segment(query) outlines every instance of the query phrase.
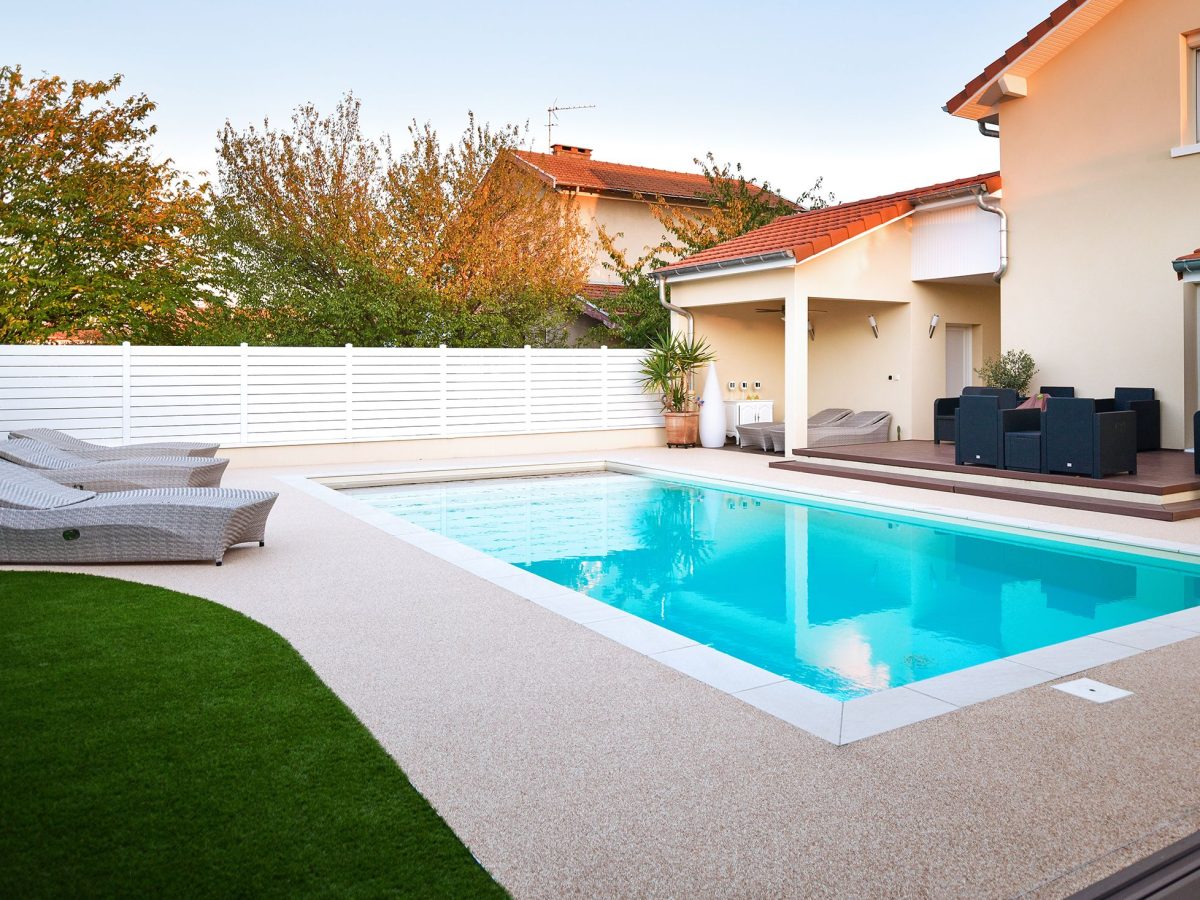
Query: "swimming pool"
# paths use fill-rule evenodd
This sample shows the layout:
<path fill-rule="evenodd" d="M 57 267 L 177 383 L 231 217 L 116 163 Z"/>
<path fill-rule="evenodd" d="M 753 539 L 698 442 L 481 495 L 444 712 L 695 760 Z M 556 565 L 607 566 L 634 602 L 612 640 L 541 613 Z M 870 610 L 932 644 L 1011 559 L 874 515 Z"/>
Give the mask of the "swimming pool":
<path fill-rule="evenodd" d="M 358 492 L 359 499 L 426 529 L 830 697 L 844 701 L 1199 605 L 1200 567 L 1188 562 L 861 509 L 774 497 L 725 486 L 610 472 L 408 485 Z"/>

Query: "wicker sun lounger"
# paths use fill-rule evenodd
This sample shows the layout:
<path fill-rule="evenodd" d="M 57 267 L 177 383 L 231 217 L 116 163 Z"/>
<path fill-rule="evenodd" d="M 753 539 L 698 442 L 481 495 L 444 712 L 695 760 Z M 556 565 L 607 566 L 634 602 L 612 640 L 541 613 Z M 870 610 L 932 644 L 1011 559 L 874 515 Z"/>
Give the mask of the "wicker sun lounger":
<path fill-rule="evenodd" d="M 887 441 L 889 436 L 892 415 L 884 411 L 863 411 L 844 418 L 832 425 L 812 428 L 808 429 L 808 448 L 815 448 Z"/>
<path fill-rule="evenodd" d="M 739 446 L 744 449 L 749 448 L 767 451 L 771 451 L 771 439 L 766 433 L 771 427 L 783 424 L 779 422 L 759 422 L 740 425 L 736 427 L 738 435 Z"/>
<path fill-rule="evenodd" d="M 101 461 L 129 459 L 149 456 L 154 457 L 173 456 L 214 457 L 220 445 L 209 443 L 183 442 L 166 442 L 144 443 L 121 446 L 106 446 L 83 440 L 54 429 L 30 428 L 9 432 L 12 439 L 28 438 L 33 439 L 84 458 Z"/>
<path fill-rule="evenodd" d="M 160 456 L 126 460 L 95 461 L 81 458 L 33 439 L 0 441 L 0 459 L 38 471 L 45 477 L 61 484 L 101 493 L 156 488 L 217 487 L 229 460 L 221 459 Z"/>
<path fill-rule="evenodd" d="M 0 461 L 0 563 L 53 564 L 188 561 L 212 561 L 220 565 L 226 550 L 237 543 L 264 542 L 266 520 L 278 495 L 272 492 L 221 488 L 198 488 L 145 490 L 100 494 L 68 488 L 42 477 L 38 472 Z"/>

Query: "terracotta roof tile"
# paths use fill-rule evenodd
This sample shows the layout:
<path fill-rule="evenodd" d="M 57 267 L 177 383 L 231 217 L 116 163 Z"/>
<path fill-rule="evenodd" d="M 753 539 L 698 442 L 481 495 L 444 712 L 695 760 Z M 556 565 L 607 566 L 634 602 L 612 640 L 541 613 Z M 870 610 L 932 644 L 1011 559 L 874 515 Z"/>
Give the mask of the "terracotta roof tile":
<path fill-rule="evenodd" d="M 514 156 L 546 181 L 559 190 L 577 189 L 601 193 L 640 194 L 652 199 L 657 196 L 669 199 L 704 203 L 711 188 L 710 182 L 704 175 L 671 171 L 597 160 L 578 153 L 549 154 L 530 151 L 514 151 Z M 781 198 L 786 203 L 795 208 L 792 202 Z"/>
<path fill-rule="evenodd" d="M 516 150 L 515 156 L 547 178 L 558 189 L 578 189 L 597 192 L 636 193 L 667 198 L 700 201 L 710 188 L 709 180 L 702 175 L 677 172 L 596 160 L 577 154 L 550 154 Z"/>
<path fill-rule="evenodd" d="M 708 263 L 722 262 L 787 251 L 799 262 L 873 228 L 907 213 L 914 208 L 913 201 L 961 188 L 982 185 L 991 193 L 1000 187 L 1000 173 L 992 172 L 895 193 L 782 217 L 765 226 L 681 260 L 656 271 L 664 273 Z"/>
<path fill-rule="evenodd" d="M 625 286 L 621 284 L 589 283 L 584 285 L 582 292 L 582 296 L 588 300 L 594 301 L 603 300 L 617 296 L 625 291 Z"/>
<path fill-rule="evenodd" d="M 1176 258 L 1173 262 L 1173 266 L 1180 281 L 1184 278 L 1185 273 L 1200 272 L 1200 248 L 1197 249 L 1191 253 Z"/>
<path fill-rule="evenodd" d="M 946 111 L 953 114 L 994 78 L 1047 35 L 1072 13 L 1090 1 L 1088 0 L 1067 0 L 1052 11 L 1049 16 L 1030 29 L 1024 37 L 1010 47 L 945 104 Z"/>

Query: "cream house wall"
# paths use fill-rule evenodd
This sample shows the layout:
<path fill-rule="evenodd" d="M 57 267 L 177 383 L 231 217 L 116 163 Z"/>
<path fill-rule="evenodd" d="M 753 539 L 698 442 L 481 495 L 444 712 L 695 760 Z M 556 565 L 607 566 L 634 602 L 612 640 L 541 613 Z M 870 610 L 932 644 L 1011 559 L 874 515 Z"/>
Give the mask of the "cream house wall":
<path fill-rule="evenodd" d="M 1155 387 L 1162 402 L 1164 447 L 1191 446 L 1186 433 L 1195 393 L 1187 378 L 1196 352 L 1194 329 L 1185 328 L 1189 293 L 1177 280 L 1169 261 L 1200 243 L 1200 154 L 1172 157 L 1171 150 L 1186 141 L 1187 57 L 1183 34 L 1200 28 L 1200 4 L 1193 0 L 1127 0 L 1028 79 L 1028 96 L 999 106 L 1004 205 L 1010 217 L 1010 269 L 1003 282 L 1003 345 L 1028 350 L 1039 364 L 1038 382 L 1074 385 L 1081 396 L 1110 396 L 1115 386 Z"/>
<path fill-rule="evenodd" d="M 785 321 L 776 313 L 756 313 L 754 302 L 700 307 L 694 312 L 696 333 L 706 339 L 716 355 L 716 367 L 721 380 L 723 398 L 727 400 L 743 398 L 740 388 L 731 392 L 725 387 L 730 380 L 739 384 L 743 381 L 750 383 L 749 393 L 754 393 L 753 382 L 760 381 L 762 386 L 758 393 L 762 399 L 775 401 L 776 418 L 782 420 L 786 403 L 785 362 Z M 772 305 L 779 306 L 783 301 L 777 301 Z"/>
<path fill-rule="evenodd" d="M 898 425 L 902 438 L 932 439 L 932 404 L 945 393 L 945 324 L 972 325 L 973 357 L 977 366 L 984 357 L 1000 351 L 1000 308 L 999 289 L 951 282 L 913 282 L 911 276 L 913 220 L 911 216 L 888 224 L 796 266 L 796 294 L 807 297 L 810 310 L 830 309 L 830 313 L 812 315 L 816 339 L 809 344 L 809 405 L 814 411 L 829 406 L 887 410 L 893 413 L 893 438 Z M 881 337 L 874 339 L 865 316 L 875 314 Z M 927 332 L 932 315 L 941 317 L 932 339 Z M 836 401 L 840 393 L 855 399 L 855 403 Z"/>
<path fill-rule="evenodd" d="M 665 237 L 663 226 L 652 214 L 650 201 L 608 197 L 582 193 L 571 195 L 577 214 L 587 233 L 589 261 L 589 282 L 600 284 L 620 284 L 618 275 L 603 265 L 610 259 L 599 243 L 598 233 L 601 225 L 613 239 L 615 245 L 626 254 L 628 261 L 632 263 L 645 254 L 649 248 L 659 245 Z"/>

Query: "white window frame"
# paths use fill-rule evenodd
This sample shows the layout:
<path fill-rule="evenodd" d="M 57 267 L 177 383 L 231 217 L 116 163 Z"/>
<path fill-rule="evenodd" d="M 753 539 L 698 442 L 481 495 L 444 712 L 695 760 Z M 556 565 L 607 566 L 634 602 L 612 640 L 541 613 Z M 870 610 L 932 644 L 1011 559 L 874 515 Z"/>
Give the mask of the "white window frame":
<path fill-rule="evenodd" d="M 1182 145 L 1171 150 L 1171 156 L 1176 157 L 1200 154 L 1200 30 L 1182 35 L 1186 48 L 1183 62 L 1185 69 L 1184 88 L 1189 94 L 1184 103 L 1185 119 L 1181 128 Z"/>

